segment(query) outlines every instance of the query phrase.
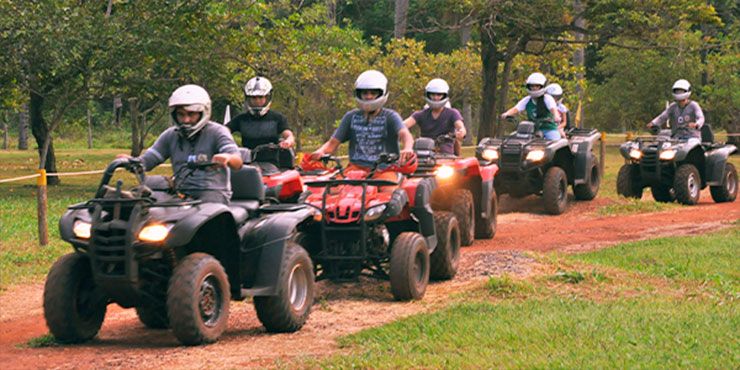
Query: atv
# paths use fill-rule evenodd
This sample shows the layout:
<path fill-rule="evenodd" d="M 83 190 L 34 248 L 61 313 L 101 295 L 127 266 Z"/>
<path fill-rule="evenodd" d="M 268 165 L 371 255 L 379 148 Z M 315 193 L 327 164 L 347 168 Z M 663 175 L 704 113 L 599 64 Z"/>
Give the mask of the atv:
<path fill-rule="evenodd" d="M 475 238 L 488 239 L 493 238 L 496 232 L 497 198 L 494 189 L 493 179 L 498 169 L 497 164 L 486 161 L 480 161 L 474 157 L 468 158 L 462 158 L 456 155 L 441 153 L 438 149 L 448 143 L 458 142 L 452 134 L 439 135 L 436 139 L 426 138 L 417 138 L 414 144 L 414 150 L 418 158 L 418 167 L 413 177 L 432 177 L 436 182 L 436 187 L 432 195 L 432 206 L 433 210 L 450 211 L 455 215 L 459 222 L 461 233 L 461 245 L 466 246 L 471 245 Z"/>
<path fill-rule="evenodd" d="M 715 143 L 709 125 L 703 125 L 701 142 L 696 140 L 672 138 L 670 130 L 661 130 L 656 126 L 652 132 L 658 136 L 651 138 L 641 138 L 623 143 L 620 147 L 620 152 L 625 159 L 625 163 L 619 170 L 617 182 L 617 193 L 625 197 L 638 199 L 642 197 L 643 188 L 650 187 L 654 199 L 659 202 L 671 202 L 675 200 L 682 204 L 693 205 L 698 203 L 701 189 L 709 185 L 711 196 L 715 202 L 732 202 L 737 198 L 738 178 L 734 165 L 727 160 L 730 155 L 737 153 L 737 148 L 730 144 Z M 679 133 L 678 137 L 689 137 L 689 135 Z"/>
<path fill-rule="evenodd" d="M 266 187 L 266 196 L 275 202 L 284 203 L 295 203 L 300 195 L 304 190 L 301 175 L 294 167 L 295 157 L 294 150 L 283 148 L 276 144 L 271 143 L 256 146 L 252 151 L 246 162 L 260 168 Z"/>
<path fill-rule="evenodd" d="M 334 161 L 339 174 L 331 179 L 307 182 L 308 190 L 305 202 L 314 209 L 314 222 L 301 230 L 301 244 L 306 246 L 317 268 L 317 279 L 329 279 L 335 281 L 356 280 L 361 274 L 389 281 L 394 299 L 403 301 L 423 298 L 429 279 L 451 279 L 456 273 L 459 259 L 460 235 L 457 218 L 450 212 L 431 212 L 430 201 L 434 185 L 433 178 L 405 178 L 401 173 L 412 173 L 413 169 L 391 168 L 398 176 L 399 182 L 372 178 L 380 165 L 395 163 L 399 157 L 394 154 L 383 154 L 370 171 L 344 171 L 338 158 L 327 156 L 321 157 L 323 162 Z M 393 192 L 383 191 L 384 186 L 399 186 Z"/>
<path fill-rule="evenodd" d="M 495 189 L 498 194 L 508 194 L 516 199 L 532 194 L 543 196 L 545 212 L 556 215 L 562 213 L 567 209 L 568 197 L 568 185 L 572 185 L 575 198 L 579 200 L 592 200 L 597 195 L 602 175 L 598 160 L 592 151 L 600 138 L 600 133 L 594 129 L 575 128 L 568 132 L 566 138 L 555 140 L 547 140 L 536 133 L 534 122 L 522 121 L 517 124 L 516 131 L 504 138 L 483 138 L 476 149 L 476 155 L 480 160 L 498 164 L 499 170 L 495 179 Z"/>
<path fill-rule="evenodd" d="M 149 328 L 170 328 L 181 344 L 192 345 L 214 342 L 221 336 L 228 322 L 230 300 L 242 300 L 252 295 L 258 318 L 269 332 L 292 332 L 300 329 L 308 318 L 314 297 L 314 279 L 313 266 L 308 254 L 293 238 L 298 225 L 311 218 L 311 210 L 302 205 L 266 205 L 260 172 L 250 165 L 231 173 L 231 181 L 234 193 L 230 205 L 201 202 L 182 195 L 176 185 L 165 176 L 147 176 L 139 159 L 116 159 L 108 165 L 93 199 L 69 207 L 59 222 L 61 238 L 71 244 L 75 251 L 58 259 L 49 272 L 45 285 L 43 303 L 46 322 L 53 336 L 61 342 L 73 343 L 86 341 L 94 337 L 101 327 L 108 304 L 115 303 L 125 308 L 134 308 L 141 322 Z M 130 190 L 122 190 L 122 179 L 109 187 L 109 182 L 118 168 L 125 168 L 136 175 L 139 184 Z M 182 168 L 191 173 L 210 167 L 213 163 L 194 163 Z"/>

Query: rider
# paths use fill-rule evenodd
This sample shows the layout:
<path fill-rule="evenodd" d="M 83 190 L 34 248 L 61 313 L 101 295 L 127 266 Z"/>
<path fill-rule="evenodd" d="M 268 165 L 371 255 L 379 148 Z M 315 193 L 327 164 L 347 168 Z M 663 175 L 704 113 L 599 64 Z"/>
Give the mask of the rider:
<path fill-rule="evenodd" d="M 272 83 L 260 75 L 249 80 L 244 88 L 246 112 L 238 115 L 225 125 L 233 132 L 239 132 L 242 138 L 242 146 L 251 149 L 263 144 L 273 143 L 287 149 L 293 147 L 295 143 L 294 136 L 284 115 L 270 109 L 272 97 Z"/>
<path fill-rule="evenodd" d="M 691 85 L 686 79 L 679 79 L 674 84 L 672 90 L 673 97 L 677 101 L 672 104 L 658 116 L 648 123 L 648 127 L 660 126 L 667 121 L 670 121 L 671 136 L 681 139 L 692 139 L 701 140 L 701 134 L 700 130 L 704 123 L 704 116 L 701 108 L 699 104 L 693 100 L 689 100 L 691 93 Z"/>
<path fill-rule="evenodd" d="M 546 88 L 546 94 L 547 94 L 553 97 L 557 104 L 557 108 L 561 115 L 561 122 L 559 126 L 559 130 L 561 134 L 561 136 L 565 136 L 565 130 L 568 130 L 572 128 L 572 124 L 570 112 L 568 108 L 563 103 L 563 90 L 561 86 L 556 83 L 551 83 Z"/>
<path fill-rule="evenodd" d="M 536 129 L 542 132 L 545 138 L 549 140 L 556 140 L 562 138 L 558 129 L 561 118 L 559 111 L 557 109 L 557 104 L 552 96 L 545 94 L 545 86 L 547 82 L 546 77 L 541 73 L 537 72 L 531 74 L 526 81 L 526 85 L 529 95 L 520 100 L 516 105 L 505 112 L 501 116 L 502 120 L 526 110 L 528 120 L 534 122 Z"/>
<path fill-rule="evenodd" d="M 201 201 L 228 204 L 231 194 L 229 175 L 226 167 L 236 170 L 242 167 L 242 160 L 238 152 L 238 148 L 231 135 L 222 125 L 209 120 L 211 112 L 211 100 L 206 90 L 196 85 L 185 85 L 176 89 L 170 97 L 168 105 L 173 126 L 164 131 L 150 148 L 139 157 L 147 171 L 171 158 L 173 171 L 176 175 L 175 182 L 183 193 Z M 204 162 L 214 162 L 219 166 L 205 169 L 195 169 L 190 176 L 181 176 L 189 163 L 201 163 Z M 131 158 L 125 154 L 118 154 L 118 158 Z"/>
<path fill-rule="evenodd" d="M 454 133 L 457 142 L 446 142 L 442 143 L 439 149 L 441 153 L 459 155 L 459 151 L 454 150 L 460 145 L 455 145 L 465 137 L 466 133 L 462 117 L 459 111 L 453 108 L 448 108 L 449 100 L 449 85 L 442 79 L 437 78 L 432 80 L 426 85 L 425 92 L 425 98 L 428 107 L 420 111 L 415 112 L 403 122 L 406 127 L 410 128 L 417 124 L 419 125 L 422 137 L 435 139 L 439 136 L 447 134 Z"/>
<path fill-rule="evenodd" d="M 344 171 L 359 170 L 369 171 L 382 153 L 392 153 L 399 154 L 401 163 L 405 164 L 415 160 L 412 135 L 404 125 L 398 113 L 393 110 L 383 107 L 388 98 L 387 79 L 381 72 L 374 70 L 369 70 L 360 74 L 355 83 L 355 99 L 360 109 L 354 109 L 346 113 L 331 138 L 317 150 L 311 154 L 311 160 L 318 160 L 324 155 L 333 153 L 342 142 L 349 141 L 349 157 L 350 163 Z M 399 180 L 396 173 L 391 171 L 379 171 L 375 173 L 374 178 L 395 181 Z M 399 139 L 403 144 L 403 149 L 399 150 Z M 389 165 L 380 165 L 379 169 L 386 169 Z M 394 190 L 389 187 L 384 187 L 383 191 Z"/>

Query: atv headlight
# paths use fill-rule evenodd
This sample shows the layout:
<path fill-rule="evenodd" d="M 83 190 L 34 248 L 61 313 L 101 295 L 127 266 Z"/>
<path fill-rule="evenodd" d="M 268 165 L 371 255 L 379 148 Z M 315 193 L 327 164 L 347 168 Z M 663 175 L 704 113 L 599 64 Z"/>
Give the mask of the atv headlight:
<path fill-rule="evenodd" d="M 533 161 L 531 162 L 536 162 L 540 161 L 544 158 L 545 154 L 545 151 L 541 149 L 536 149 L 527 153 L 526 160 Z"/>
<path fill-rule="evenodd" d="M 160 242 L 164 240 L 168 235 L 174 224 L 152 224 L 146 226 L 140 231 L 138 236 L 139 240 L 147 242 Z"/>
<path fill-rule="evenodd" d="M 73 233 L 77 238 L 82 239 L 89 239 L 91 236 L 91 223 L 80 220 L 76 220 L 73 225 Z"/>
<path fill-rule="evenodd" d="M 660 160 L 666 160 L 666 161 L 674 159 L 677 152 L 675 149 L 669 149 L 661 152 L 659 156 Z"/>
<path fill-rule="evenodd" d="M 368 209 L 365 214 L 364 219 L 367 222 L 369 222 L 377 220 L 382 215 L 386 208 L 386 207 L 385 203 L 381 205 L 375 206 Z"/>
<path fill-rule="evenodd" d="M 498 159 L 498 149 L 488 148 L 482 151 L 481 156 L 484 159 L 489 161 L 493 161 Z"/>
<path fill-rule="evenodd" d="M 443 180 L 451 178 L 454 174 L 455 171 L 454 168 L 448 165 L 442 165 L 437 169 L 436 173 L 436 177 Z"/>
<path fill-rule="evenodd" d="M 629 154 L 630 158 L 634 160 L 638 160 L 641 158 L 642 154 L 642 153 L 639 149 L 635 148 L 631 148 Z"/>

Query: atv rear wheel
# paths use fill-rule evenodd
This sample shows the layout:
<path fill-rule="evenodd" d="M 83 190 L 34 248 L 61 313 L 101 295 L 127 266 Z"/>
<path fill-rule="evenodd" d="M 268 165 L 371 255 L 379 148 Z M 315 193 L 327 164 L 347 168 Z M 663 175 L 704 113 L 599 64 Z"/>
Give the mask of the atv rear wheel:
<path fill-rule="evenodd" d="M 723 175 L 723 183 L 719 186 L 710 186 L 710 192 L 713 199 L 716 203 L 727 202 L 732 202 L 736 199 L 738 190 L 738 177 L 737 172 L 733 164 L 729 163 L 726 163 Z"/>
<path fill-rule="evenodd" d="M 310 313 L 314 300 L 315 289 L 313 264 L 306 250 L 294 242 L 287 242 L 285 252 L 281 266 L 280 277 L 277 288 L 277 295 L 271 296 L 254 296 L 254 305 L 258 318 L 269 332 L 294 332 L 302 328 Z"/>
<path fill-rule="evenodd" d="M 393 242 L 390 261 L 390 284 L 392 293 L 395 299 L 401 301 L 405 301 L 422 298 L 428 284 L 430 272 L 430 260 L 427 245 L 425 240 L 419 233 L 413 232 L 402 232 Z"/>
<path fill-rule="evenodd" d="M 674 188 L 677 201 L 680 203 L 688 205 L 694 205 L 698 203 L 700 197 L 701 185 L 701 179 L 698 171 L 694 165 L 690 164 L 682 164 L 676 171 L 674 179 Z"/>
<path fill-rule="evenodd" d="M 461 234 L 456 215 L 451 212 L 445 212 L 441 211 L 434 214 L 435 226 L 438 244 L 430 257 L 430 279 L 441 280 L 448 280 L 454 277 L 457 271 L 460 256 Z"/>
<path fill-rule="evenodd" d="M 496 232 L 497 228 L 497 213 L 498 209 L 497 200 L 497 195 L 495 191 L 491 191 L 490 208 L 490 214 L 489 218 L 484 218 L 481 216 L 482 210 L 476 213 L 476 238 L 483 239 L 489 239 L 493 238 Z"/>
<path fill-rule="evenodd" d="M 456 217 L 459 223 L 460 237 L 460 242 L 462 246 L 469 246 L 473 244 L 475 237 L 475 215 L 474 198 L 472 192 L 467 189 L 455 189 L 449 197 L 449 209 Z"/>
<path fill-rule="evenodd" d="M 230 298 L 230 286 L 225 272 L 220 262 L 210 255 L 203 253 L 194 253 L 184 258 L 175 268 L 169 284 L 167 300 L 167 306 L 171 328 L 179 341 L 186 345 L 195 345 L 215 342 L 225 330 L 228 322 Z"/>
<path fill-rule="evenodd" d="M 643 190 L 637 179 L 637 170 L 632 164 L 625 164 L 620 169 L 618 173 L 617 184 L 617 193 L 626 198 L 632 198 L 641 199 L 643 192 Z"/>
<path fill-rule="evenodd" d="M 567 207 L 567 196 L 568 182 L 566 173 L 561 167 L 553 166 L 547 170 L 544 180 L 543 189 L 543 197 L 545 209 L 548 213 L 555 215 L 563 214 Z"/>
<path fill-rule="evenodd" d="M 667 203 L 675 201 L 675 193 L 672 188 L 662 185 L 657 186 L 651 186 L 651 190 L 654 200 L 658 202 L 665 202 Z"/>
<path fill-rule="evenodd" d="M 586 183 L 574 186 L 573 190 L 576 200 L 591 200 L 595 198 L 599 190 L 600 186 L 601 176 L 599 164 L 598 159 L 595 157 L 590 170 L 590 177 L 588 182 Z"/>
<path fill-rule="evenodd" d="M 43 299 L 44 317 L 51 333 L 58 341 L 68 343 L 77 343 L 89 340 L 96 336 L 100 329 L 106 312 L 108 300 L 100 289 L 94 285 L 89 257 L 80 253 L 72 253 L 60 257 L 51 268 L 45 283 Z"/>

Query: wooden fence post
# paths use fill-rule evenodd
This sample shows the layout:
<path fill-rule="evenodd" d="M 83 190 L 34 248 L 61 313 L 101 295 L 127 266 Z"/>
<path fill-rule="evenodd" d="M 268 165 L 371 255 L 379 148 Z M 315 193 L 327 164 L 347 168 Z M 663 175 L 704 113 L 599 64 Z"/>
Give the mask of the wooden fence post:
<path fill-rule="evenodd" d="M 600 172 L 603 177 L 605 167 L 605 163 L 606 139 L 606 134 L 605 132 L 601 132 L 600 145 Z"/>
<path fill-rule="evenodd" d="M 45 169 L 39 169 L 38 172 L 39 176 L 37 182 L 37 215 L 39 238 L 39 244 L 45 247 L 48 243 L 47 211 L 47 178 Z"/>

